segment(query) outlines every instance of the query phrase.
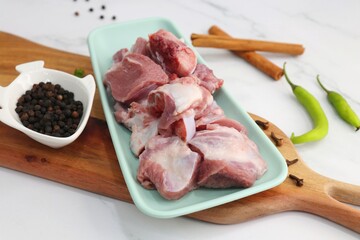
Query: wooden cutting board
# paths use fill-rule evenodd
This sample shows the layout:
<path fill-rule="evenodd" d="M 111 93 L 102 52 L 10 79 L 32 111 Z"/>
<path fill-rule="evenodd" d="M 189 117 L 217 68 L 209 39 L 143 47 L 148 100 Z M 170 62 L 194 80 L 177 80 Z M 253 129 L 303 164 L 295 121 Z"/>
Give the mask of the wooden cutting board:
<path fill-rule="evenodd" d="M 61 149 L 52 149 L 36 142 L 25 135 L 1 123 L 0 124 L 0 166 L 19 171 L 113 198 L 128 202 L 132 202 L 131 198 L 125 184 L 105 121 L 98 93 L 96 94 L 90 120 L 82 135 L 73 143 Z M 277 187 L 230 203 L 188 215 L 189 217 L 204 221 L 221 224 L 232 224 L 263 216 L 285 211 L 303 211 L 321 216 L 360 233 L 360 211 L 340 202 L 360 205 L 360 186 L 343 183 L 320 175 L 308 168 L 296 151 L 295 147 L 283 132 L 270 122 L 270 128 L 264 131 L 269 137 L 272 131 L 284 140 L 284 144 L 277 148 L 287 160 L 299 159 L 297 163 L 289 166 L 289 173 L 305 180 L 302 187 L 296 186 L 295 182 L 289 178 Z M 14 68 L 18 64 L 36 60 L 44 60 L 46 67 L 73 73 L 75 68 L 83 68 L 87 74 L 93 73 L 89 57 L 69 53 L 45 47 L 6 33 L 0 32 L 0 86 L 6 86 L 19 75 Z M 252 115 L 253 119 L 267 121 L 259 116 Z"/>

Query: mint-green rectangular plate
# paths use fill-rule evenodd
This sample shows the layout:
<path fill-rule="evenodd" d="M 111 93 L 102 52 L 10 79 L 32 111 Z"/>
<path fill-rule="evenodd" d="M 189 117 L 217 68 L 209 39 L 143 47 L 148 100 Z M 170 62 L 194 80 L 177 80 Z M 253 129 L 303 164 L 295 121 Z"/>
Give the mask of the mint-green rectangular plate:
<path fill-rule="evenodd" d="M 138 164 L 138 160 L 132 153 L 129 147 L 130 137 L 130 132 L 124 127 L 116 122 L 113 113 L 113 100 L 107 93 L 103 83 L 103 76 L 112 64 L 112 57 L 115 52 L 122 48 L 130 48 L 138 37 L 148 38 L 148 35 L 162 28 L 174 33 L 177 37 L 185 39 L 186 44 L 191 45 L 172 22 L 166 19 L 160 18 L 149 18 L 114 24 L 98 28 L 93 31 L 89 34 L 88 41 L 92 64 L 101 98 L 102 104 L 113 143 L 123 175 L 132 198 L 136 206 L 144 213 L 150 216 L 160 218 L 170 218 L 179 216 L 206 209 L 242 198 L 269 189 L 278 185 L 283 182 L 287 175 L 287 167 L 282 156 L 273 144 L 254 122 L 244 109 L 230 97 L 224 88 L 218 90 L 215 96 L 217 103 L 221 106 L 228 117 L 238 120 L 246 126 L 249 132 L 249 136 L 258 146 L 262 156 L 268 164 L 268 170 L 251 188 L 211 189 L 201 188 L 186 194 L 182 199 L 170 201 L 162 198 L 156 190 L 146 190 L 139 184 L 136 178 Z M 198 58 L 198 62 L 205 63 L 199 54 L 194 50 Z"/>

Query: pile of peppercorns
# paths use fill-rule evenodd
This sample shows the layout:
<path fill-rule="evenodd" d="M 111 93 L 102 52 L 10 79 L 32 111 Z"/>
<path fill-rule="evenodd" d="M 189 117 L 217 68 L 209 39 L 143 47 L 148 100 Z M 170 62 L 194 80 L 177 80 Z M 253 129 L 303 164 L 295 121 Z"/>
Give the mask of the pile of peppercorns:
<path fill-rule="evenodd" d="M 64 89 L 58 84 L 53 84 L 50 82 L 41 82 L 38 84 L 34 84 L 31 90 L 26 91 L 18 100 L 15 111 L 16 111 L 23 125 L 28 128 L 37 132 L 48 135 L 58 137 L 68 137 L 74 134 L 80 122 L 83 112 L 83 105 L 81 101 L 74 101 L 74 93 Z"/>

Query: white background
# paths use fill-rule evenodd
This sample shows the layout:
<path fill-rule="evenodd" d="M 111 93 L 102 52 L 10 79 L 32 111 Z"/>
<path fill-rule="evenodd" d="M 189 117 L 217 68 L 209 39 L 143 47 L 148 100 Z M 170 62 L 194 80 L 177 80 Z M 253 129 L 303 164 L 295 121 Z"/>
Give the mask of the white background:
<path fill-rule="evenodd" d="M 327 101 L 324 93 L 315 82 L 315 75 L 320 74 L 323 81 L 328 87 L 343 94 L 360 115 L 360 2 L 356 0 L 341 1 L 309 0 L 286 1 L 282 0 L 264 1 L 186 1 L 134 0 L 130 1 L 40 0 L 0 0 L 0 31 L 12 33 L 45 45 L 66 51 L 89 55 L 86 41 L 88 33 L 94 28 L 107 24 L 139 18 L 158 16 L 168 18 L 177 24 L 185 36 L 195 33 L 204 33 L 215 23 L 236 37 L 297 43 L 303 44 L 306 49 L 304 55 L 296 57 L 276 54 L 264 54 L 280 67 L 286 60 L 289 74 L 294 82 L 308 89 L 320 102 L 328 116 L 330 127 L 328 136 L 323 141 L 296 146 L 298 151 L 306 163 L 315 171 L 338 180 L 360 185 L 360 135 L 339 119 Z M 298 212 L 286 212 L 238 224 L 225 226 L 206 223 L 181 217 L 176 219 L 160 220 L 143 215 L 132 205 L 7 169 L 0 168 L 0 239 L 200 239 L 338 239 L 347 240 L 360 238 L 358 234 L 327 220 L 310 214 Z M 224 50 L 198 49 L 217 76 L 225 79 L 225 86 L 233 97 L 248 111 L 269 119 L 289 135 L 293 132 L 300 134 L 309 130 L 313 126 L 304 109 L 298 104 L 285 80 L 275 81 Z M 0 141 L 6 141 L 6 137 L 0 134 Z M 99 9 L 103 3 L 107 10 Z M 74 17 L 76 11 L 81 15 Z M 101 14 L 106 18 L 99 20 Z M 118 19 L 111 20 L 112 15 Z M 87 11 L 92 7 L 94 12 Z"/>

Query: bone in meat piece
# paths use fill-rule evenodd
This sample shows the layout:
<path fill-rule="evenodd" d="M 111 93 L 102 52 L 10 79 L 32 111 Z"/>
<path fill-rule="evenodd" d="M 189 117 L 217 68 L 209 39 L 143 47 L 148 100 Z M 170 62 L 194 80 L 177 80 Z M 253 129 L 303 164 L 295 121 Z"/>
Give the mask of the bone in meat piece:
<path fill-rule="evenodd" d="M 196 130 L 202 130 L 206 129 L 206 125 L 211 123 L 217 120 L 225 117 L 224 112 L 218 105 L 214 99 L 212 103 L 212 104 L 207 107 L 202 113 L 200 117 L 196 119 Z"/>
<path fill-rule="evenodd" d="M 114 114 L 117 121 L 127 127 L 131 132 L 132 130 L 130 141 L 130 147 L 134 155 L 138 156 L 144 149 L 146 144 L 150 139 L 158 134 L 158 120 L 148 113 L 146 106 L 146 101 L 140 103 L 135 102 L 131 103 L 129 108 L 125 109 L 120 103 L 116 103 L 114 107 L 115 111 Z"/>
<path fill-rule="evenodd" d="M 139 166 L 137 176 L 138 181 L 147 189 L 155 189 L 165 198 L 171 200 L 179 199 L 180 198 L 190 191 L 196 188 L 196 182 L 198 167 L 200 161 L 200 157 L 198 153 L 191 151 L 189 147 L 179 138 L 174 136 L 170 137 L 155 136 L 148 142 L 144 151 L 139 158 Z"/>
<path fill-rule="evenodd" d="M 159 126 L 160 129 L 168 129 L 176 120 L 193 115 L 196 120 L 208 106 L 212 104 L 213 98 L 209 91 L 197 84 L 195 79 L 191 77 L 184 77 L 173 81 L 169 84 L 166 84 L 150 92 L 148 98 L 148 108 L 152 115 L 160 117 Z"/>
<path fill-rule="evenodd" d="M 191 149 L 198 152 L 203 156 L 203 160 L 200 165 L 198 182 L 199 186 L 214 188 L 243 187 L 248 187 L 252 186 L 256 179 L 263 175 L 267 169 L 266 163 L 262 158 L 255 143 L 247 137 L 247 135 L 234 129 L 217 125 L 208 125 L 208 129 L 197 132 L 193 138 L 189 142 Z"/>
<path fill-rule="evenodd" d="M 162 29 L 150 35 L 149 36 L 149 42 L 151 54 L 153 59 L 161 65 L 167 72 L 176 74 L 181 77 L 189 76 L 194 70 L 196 68 L 197 60 L 195 53 L 185 44 L 181 41 L 173 34 L 165 30 Z"/>

